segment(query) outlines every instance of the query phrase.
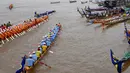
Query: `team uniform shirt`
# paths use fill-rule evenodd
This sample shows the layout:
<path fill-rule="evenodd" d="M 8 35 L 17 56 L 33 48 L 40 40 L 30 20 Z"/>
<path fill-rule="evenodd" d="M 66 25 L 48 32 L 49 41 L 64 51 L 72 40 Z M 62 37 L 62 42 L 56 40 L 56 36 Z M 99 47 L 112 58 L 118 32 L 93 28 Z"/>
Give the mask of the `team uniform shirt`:
<path fill-rule="evenodd" d="M 33 59 L 29 58 L 27 59 L 26 60 L 26 65 L 29 66 L 33 66 L 33 65 L 35 61 Z"/>
<path fill-rule="evenodd" d="M 40 57 L 41 53 L 41 51 L 36 51 L 36 56 L 39 57 Z"/>
<path fill-rule="evenodd" d="M 32 60 L 33 58 L 36 62 L 37 58 L 36 54 L 32 54 Z"/>

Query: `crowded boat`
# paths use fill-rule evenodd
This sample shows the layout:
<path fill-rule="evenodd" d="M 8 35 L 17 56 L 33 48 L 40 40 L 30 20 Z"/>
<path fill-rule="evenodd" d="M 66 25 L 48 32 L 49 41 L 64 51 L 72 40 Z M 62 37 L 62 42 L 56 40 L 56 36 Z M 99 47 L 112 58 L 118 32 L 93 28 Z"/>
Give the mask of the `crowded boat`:
<path fill-rule="evenodd" d="M 15 38 L 25 34 L 27 32 L 32 30 L 33 29 L 35 28 L 33 27 L 38 27 L 43 21 L 43 23 L 47 21 L 48 21 L 48 15 L 53 13 L 56 11 L 55 10 L 51 11 L 48 11 L 44 13 L 40 14 L 37 16 L 36 15 L 37 18 L 30 19 L 25 21 L 22 23 L 20 23 L 16 25 L 12 25 L 10 22 L 10 20 L 7 24 L 1 25 L 0 30 L 1 28 L 0 35 L 0 43 L 1 45 L 6 44 L 4 43 L 11 41 L 9 40 L 14 40 Z"/>
<path fill-rule="evenodd" d="M 28 56 L 26 55 L 24 56 L 22 61 L 21 64 L 22 67 L 15 72 L 17 73 L 30 73 L 30 72 L 34 67 L 36 64 L 40 62 L 40 61 L 46 53 L 51 47 L 54 43 L 55 40 L 58 35 L 58 31 L 59 33 L 61 29 L 61 24 L 59 23 L 57 24 L 56 24 L 54 28 L 52 30 L 51 29 L 49 33 L 44 36 L 38 47 L 36 51 L 34 51 Z M 44 65 L 48 66 L 50 69 L 51 67 L 46 64 Z"/>

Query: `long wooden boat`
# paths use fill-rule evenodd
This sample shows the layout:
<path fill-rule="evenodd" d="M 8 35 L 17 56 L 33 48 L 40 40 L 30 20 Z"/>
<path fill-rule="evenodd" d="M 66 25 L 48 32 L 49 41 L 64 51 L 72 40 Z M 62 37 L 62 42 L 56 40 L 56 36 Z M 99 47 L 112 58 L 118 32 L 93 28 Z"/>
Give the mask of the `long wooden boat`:
<path fill-rule="evenodd" d="M 121 17 L 109 20 L 104 24 L 106 25 L 110 25 L 119 23 L 123 22 L 127 20 L 130 20 L 130 19 L 129 15 L 128 17 Z"/>
<path fill-rule="evenodd" d="M 124 32 L 126 36 L 128 43 L 129 45 L 130 43 L 130 30 L 128 30 L 126 26 L 126 22 L 124 22 L 124 26 L 125 28 Z"/>
<path fill-rule="evenodd" d="M 30 73 L 32 69 L 36 66 L 43 57 L 51 47 L 54 43 L 58 34 L 59 31 L 60 33 L 61 28 L 61 24 L 58 24 L 59 29 L 58 30 L 56 33 L 57 33 L 55 38 L 53 42 L 52 40 L 50 47 L 49 45 L 45 52 L 42 52 L 42 54 L 40 58 L 35 62 L 33 67 L 31 67 L 25 66 L 24 69 L 23 73 Z"/>
<path fill-rule="evenodd" d="M 104 11 L 108 9 L 104 7 L 94 8 L 89 8 L 88 6 L 88 9 L 85 5 L 85 10 L 88 11 Z"/>
<path fill-rule="evenodd" d="M 25 21 L 27 22 L 20 23 L 16 25 L 10 26 L 10 27 L 5 29 L 1 31 L 0 32 L 0 44 L 1 46 L 7 42 L 16 38 L 20 36 L 33 29 L 34 26 L 35 28 L 38 24 L 39 27 L 39 24 L 48 20 L 48 15 L 53 13 L 57 11 L 53 10 L 52 11 L 44 12 L 46 13 L 41 13 L 39 18 L 33 18 L 29 20 Z"/>
<path fill-rule="evenodd" d="M 61 2 L 59 1 L 55 1 L 57 2 L 50 2 L 50 4 L 56 4 Z"/>
<path fill-rule="evenodd" d="M 48 16 L 42 16 L 42 17 L 34 19 L 31 19 L 31 21 L 26 22 L 15 25 L 11 26 L 11 27 L 4 30 L 5 31 L 0 32 L 0 44 L 4 44 L 6 40 L 6 43 L 7 41 L 8 43 L 9 39 L 13 40 L 15 36 L 16 37 L 20 36 L 24 34 L 32 29 L 34 29 L 32 28 L 36 26 L 40 23 L 48 20 Z"/>
<path fill-rule="evenodd" d="M 36 14 L 38 13 L 34 14 L 34 17 L 38 17 L 37 18 L 42 16 L 49 15 L 55 12 L 56 12 L 56 10 L 53 10 L 49 11 L 45 11 L 47 12 Z"/>
<path fill-rule="evenodd" d="M 81 1 L 81 4 L 84 4 L 88 2 L 89 1 Z"/>
<path fill-rule="evenodd" d="M 78 2 L 75 0 L 71 1 L 71 0 L 68 2 L 73 3 Z"/>
<path fill-rule="evenodd" d="M 114 66 L 117 70 L 118 73 L 121 73 L 128 69 L 128 68 L 130 65 L 130 52 L 127 52 L 125 53 L 123 58 L 122 59 L 118 59 L 114 54 L 112 50 L 110 48 L 110 55 L 111 61 Z"/>

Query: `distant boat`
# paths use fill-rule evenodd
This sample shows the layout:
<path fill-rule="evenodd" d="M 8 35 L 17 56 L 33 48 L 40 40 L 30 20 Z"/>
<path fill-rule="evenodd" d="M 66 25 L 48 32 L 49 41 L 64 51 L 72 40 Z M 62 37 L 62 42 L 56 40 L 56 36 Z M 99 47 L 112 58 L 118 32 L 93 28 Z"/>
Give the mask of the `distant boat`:
<path fill-rule="evenodd" d="M 59 1 L 55 1 L 57 2 L 50 2 L 50 4 L 56 4 L 61 2 Z"/>
<path fill-rule="evenodd" d="M 89 2 L 92 2 L 92 0 L 89 0 Z"/>
<path fill-rule="evenodd" d="M 88 2 L 89 1 L 81 1 L 81 4 L 84 4 Z"/>
<path fill-rule="evenodd" d="M 69 0 L 70 3 L 74 3 L 78 1 L 75 0 L 71 1 L 72 0 Z"/>
<path fill-rule="evenodd" d="M 13 4 L 10 4 L 9 7 L 10 11 L 13 7 Z"/>

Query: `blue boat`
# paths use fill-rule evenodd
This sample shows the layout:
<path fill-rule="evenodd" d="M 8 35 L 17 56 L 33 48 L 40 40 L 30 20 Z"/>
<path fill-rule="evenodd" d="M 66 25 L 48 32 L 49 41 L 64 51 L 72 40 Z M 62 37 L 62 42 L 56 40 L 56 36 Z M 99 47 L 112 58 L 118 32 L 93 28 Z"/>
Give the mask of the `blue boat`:
<path fill-rule="evenodd" d="M 43 13 L 38 14 L 36 11 L 34 17 L 40 18 L 39 17 L 51 14 L 57 11 L 53 10 L 51 11 L 47 11 Z"/>

